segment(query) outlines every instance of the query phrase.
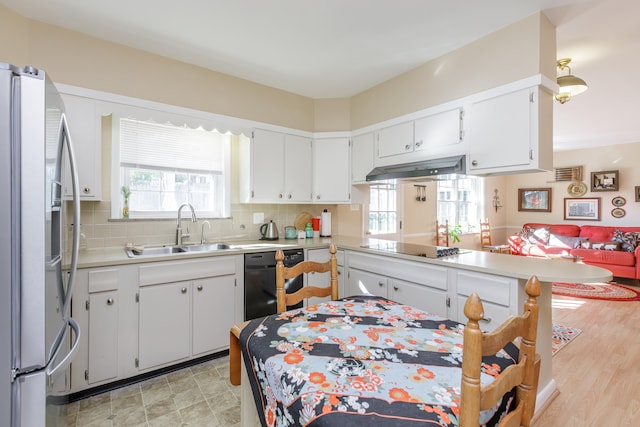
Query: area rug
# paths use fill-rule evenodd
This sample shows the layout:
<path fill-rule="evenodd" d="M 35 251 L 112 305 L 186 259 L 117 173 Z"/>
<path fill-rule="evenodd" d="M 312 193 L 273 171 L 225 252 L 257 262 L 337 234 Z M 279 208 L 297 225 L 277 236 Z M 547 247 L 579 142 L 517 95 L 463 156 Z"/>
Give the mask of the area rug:
<path fill-rule="evenodd" d="M 614 283 L 610 282 L 602 283 L 592 283 L 584 284 L 560 282 L 554 282 L 552 285 L 552 294 L 573 297 L 593 299 L 617 301 L 640 301 L 640 292 L 632 288 Z"/>
<path fill-rule="evenodd" d="M 581 333 L 581 330 L 579 329 L 557 324 L 553 324 L 552 329 L 552 355 L 554 355 L 563 348 L 571 341 Z"/>

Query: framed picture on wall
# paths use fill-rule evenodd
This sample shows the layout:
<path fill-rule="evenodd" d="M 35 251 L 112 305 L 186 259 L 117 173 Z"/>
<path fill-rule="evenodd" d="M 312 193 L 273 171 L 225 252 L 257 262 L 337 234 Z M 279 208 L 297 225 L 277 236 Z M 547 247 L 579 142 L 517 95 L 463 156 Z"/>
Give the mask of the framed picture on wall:
<path fill-rule="evenodd" d="M 529 189 L 518 189 L 518 201 L 519 199 L 518 211 L 547 212 L 551 212 L 551 188 L 533 188 Z"/>
<path fill-rule="evenodd" d="M 640 186 L 635 186 L 635 200 L 636 202 L 640 202 Z"/>
<path fill-rule="evenodd" d="M 591 191 L 618 191 L 619 183 L 618 170 L 615 171 L 591 172 Z"/>
<path fill-rule="evenodd" d="M 581 220 L 600 221 L 600 198 L 564 198 L 564 220 Z"/>

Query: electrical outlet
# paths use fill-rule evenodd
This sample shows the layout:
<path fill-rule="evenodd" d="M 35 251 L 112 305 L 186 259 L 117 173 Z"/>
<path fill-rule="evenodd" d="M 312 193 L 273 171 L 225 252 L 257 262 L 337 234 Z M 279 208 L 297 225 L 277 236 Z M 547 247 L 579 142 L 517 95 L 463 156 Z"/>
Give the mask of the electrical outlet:
<path fill-rule="evenodd" d="M 253 224 L 260 224 L 264 223 L 264 213 L 262 212 L 256 212 L 254 213 L 253 214 Z"/>

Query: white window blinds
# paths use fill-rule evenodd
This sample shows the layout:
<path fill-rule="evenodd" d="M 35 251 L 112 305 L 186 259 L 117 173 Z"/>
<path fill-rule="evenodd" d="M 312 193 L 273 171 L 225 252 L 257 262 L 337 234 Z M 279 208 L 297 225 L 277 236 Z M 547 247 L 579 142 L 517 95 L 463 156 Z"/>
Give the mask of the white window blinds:
<path fill-rule="evenodd" d="M 184 127 L 137 121 L 123 118 L 120 122 L 120 162 L 122 166 L 188 170 L 197 171 L 207 171 L 221 174 L 224 170 L 224 144 L 226 136 L 215 131 L 209 131 Z"/>

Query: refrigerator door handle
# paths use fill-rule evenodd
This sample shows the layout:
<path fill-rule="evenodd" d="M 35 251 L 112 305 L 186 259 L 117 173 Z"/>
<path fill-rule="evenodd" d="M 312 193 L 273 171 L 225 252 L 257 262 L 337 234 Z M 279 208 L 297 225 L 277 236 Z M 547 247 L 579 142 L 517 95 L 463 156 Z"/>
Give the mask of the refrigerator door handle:
<path fill-rule="evenodd" d="M 63 347 L 66 340 L 65 339 L 68 329 L 68 325 L 73 330 L 75 335 L 74 342 L 70 350 L 67 354 L 57 365 L 53 366 L 52 365 L 48 366 L 46 371 L 49 381 L 52 381 L 54 377 L 59 371 L 64 372 L 70 364 L 73 358 L 74 358 L 79 346 L 81 333 L 80 328 L 76 321 L 70 317 L 66 319 L 64 328 L 61 331 L 56 339 L 55 351 L 53 349 L 53 358 L 50 360 L 55 360 L 57 355 Z"/>
<path fill-rule="evenodd" d="M 61 296 L 61 312 L 63 317 L 67 315 L 74 285 L 77 266 L 80 240 L 80 213 L 79 186 L 76 163 L 71 137 L 68 126 L 66 115 L 62 113 L 60 122 L 59 133 L 59 157 L 62 157 L 63 146 L 66 147 L 70 165 L 72 186 L 73 215 L 71 261 L 66 290 Z"/>

